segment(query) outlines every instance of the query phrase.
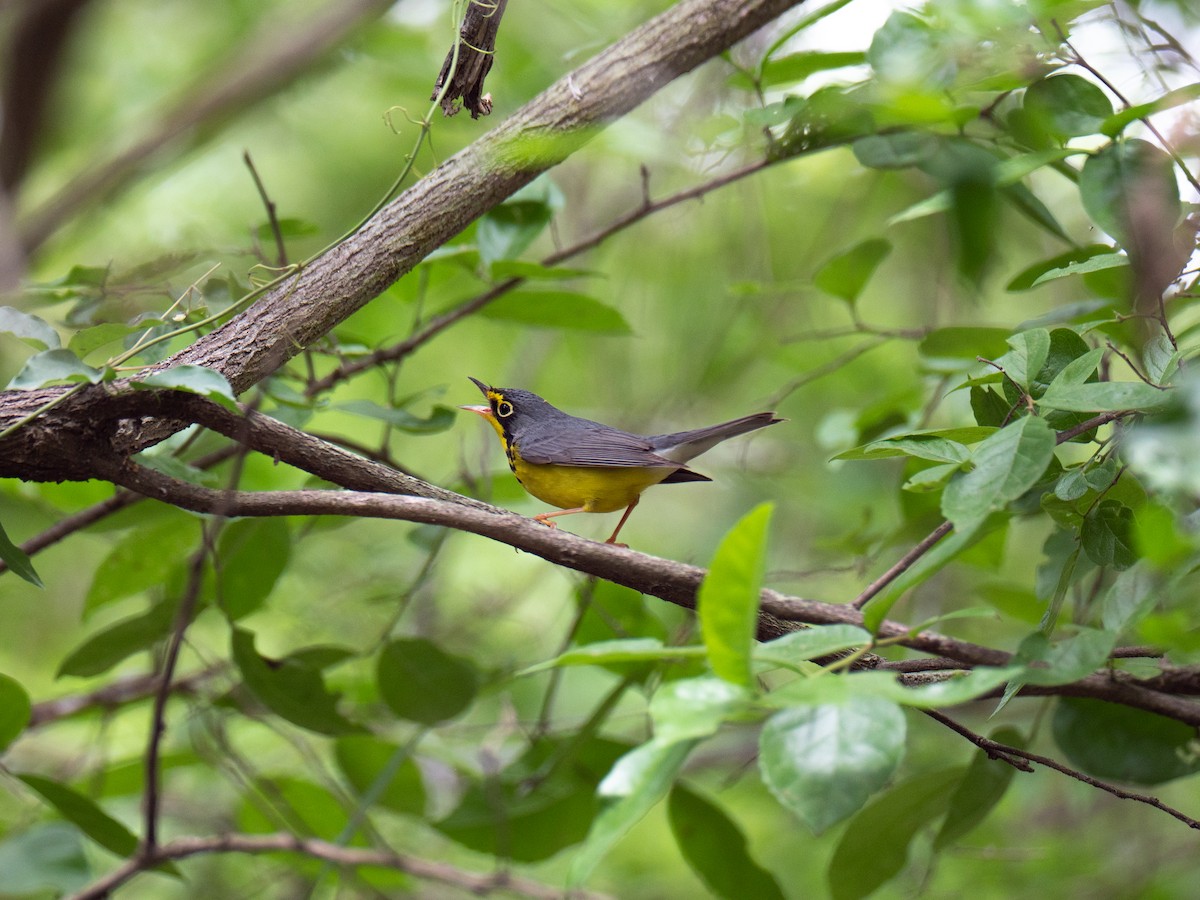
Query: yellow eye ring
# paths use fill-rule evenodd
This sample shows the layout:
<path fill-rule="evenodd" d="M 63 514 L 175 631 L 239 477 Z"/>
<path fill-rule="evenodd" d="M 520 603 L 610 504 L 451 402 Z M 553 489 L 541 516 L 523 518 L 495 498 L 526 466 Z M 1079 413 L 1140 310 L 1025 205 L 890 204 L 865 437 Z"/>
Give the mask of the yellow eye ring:
<path fill-rule="evenodd" d="M 511 403 L 505 400 L 501 400 L 496 405 L 496 414 L 503 419 L 513 415 L 514 409 Z"/>

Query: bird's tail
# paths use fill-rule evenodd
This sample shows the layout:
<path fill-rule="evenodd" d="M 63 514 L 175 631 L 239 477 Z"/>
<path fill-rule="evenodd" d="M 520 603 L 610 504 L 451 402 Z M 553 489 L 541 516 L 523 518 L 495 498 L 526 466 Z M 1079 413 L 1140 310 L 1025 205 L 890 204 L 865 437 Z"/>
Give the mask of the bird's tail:
<path fill-rule="evenodd" d="M 647 438 L 656 453 L 675 462 L 685 463 L 705 452 L 724 440 L 761 428 L 784 421 L 772 412 L 761 412 L 711 426 L 694 430 L 653 436 Z"/>

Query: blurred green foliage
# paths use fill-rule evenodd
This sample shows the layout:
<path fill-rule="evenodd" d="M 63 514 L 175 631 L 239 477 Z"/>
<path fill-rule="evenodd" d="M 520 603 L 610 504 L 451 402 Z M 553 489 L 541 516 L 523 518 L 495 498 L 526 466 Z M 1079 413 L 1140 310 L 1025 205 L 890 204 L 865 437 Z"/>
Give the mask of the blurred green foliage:
<path fill-rule="evenodd" d="M 472 871 L 506 867 L 558 888 L 572 881 L 619 896 L 831 896 L 1192 896 L 1195 842 L 1175 819 L 1046 771 L 1016 773 L 916 711 L 963 703 L 1005 683 L 1056 686 L 1105 667 L 1150 677 L 1157 661 L 1107 659 L 1115 644 L 1154 643 L 1175 666 L 1200 662 L 1196 596 L 1197 385 L 1184 377 L 1200 336 L 1192 281 L 1171 292 L 1165 312 L 1133 303 L 1147 276 L 1145 235 L 1187 257 L 1194 244 L 1196 137 L 1178 117 L 1173 157 L 1103 80 L 1128 84 L 1135 111 L 1174 114 L 1196 97 L 1194 62 L 1157 41 L 1186 43 L 1188 4 L 1140 3 L 1118 13 L 1093 0 L 931 3 L 856 24 L 857 0 L 823 18 L 790 18 L 672 85 L 482 219 L 248 395 L 261 411 L 451 488 L 530 514 L 544 510 L 513 482 L 490 430 L 452 410 L 478 398 L 467 377 L 534 390 L 564 409 L 638 432 L 669 432 L 774 407 L 788 423 L 712 451 L 699 467 L 715 481 L 651 490 L 622 534 L 636 550 L 713 567 L 698 616 L 472 536 L 379 520 L 246 519 L 225 525 L 210 551 L 180 670 L 208 676 L 170 702 L 162 761 L 169 834 L 282 831 L 435 859 Z M 275 235 L 242 154 L 247 152 L 277 210 L 290 263 L 333 243 L 378 203 L 412 151 L 453 26 L 440 4 L 398 4 L 262 100 L 176 135 L 115 188 L 95 194 L 31 256 L 25 279 L 0 316 L 0 379 L 15 388 L 106 379 L 177 352 L 276 270 Z M 53 897 L 110 870 L 136 839 L 150 701 L 104 705 L 26 730 L 30 703 L 123 683 L 154 669 L 202 538 L 200 517 L 148 501 L 129 506 L 25 560 L 14 545 L 111 496 L 110 485 L 0 484 L 0 599 L 12 635 L 0 653 L 0 738 L 9 785 L 0 795 L 0 894 Z M 192 4 L 95 0 L 68 46 L 33 164 L 15 196 L 19 222 L 197 97 L 231 59 L 328 5 L 294 0 Z M 1163 802 L 1197 815 L 1194 728 L 1126 706 L 1027 697 L 957 708 L 954 717 L 1010 746 L 1034 748 L 1098 777 L 1151 786 Z M 878 650 L 867 630 L 829 625 L 761 646 L 750 641 L 758 581 L 784 592 L 845 603 L 945 518 L 956 532 L 867 605 L 868 625 L 886 616 L 1015 653 L 1017 666 L 906 693 L 881 672 L 838 677 L 828 655 Z M 492 119 L 436 118 L 411 175 L 419 177 L 660 7 L 588 0 L 507 10 L 491 75 Z M 183 880 L 151 874 L 124 887 L 122 897 L 373 895 L 418 888 L 392 872 L 327 868 L 309 858 L 222 854 L 179 862 Z M 197 468 L 223 441 L 192 431 L 140 454 L 143 463 L 210 486 L 279 491 L 314 486 L 310 476 L 257 455 Z M 312 391 L 314 380 L 416 333 L 425 323 L 513 277 L 523 284 L 405 356 Z M 593 249 L 543 264 L 638 208 L 760 159 L 770 167 L 616 231 Z M 215 372 L 175 369 L 165 384 L 231 402 Z M 1054 433 L 1134 410 L 1144 425 L 1097 424 L 1059 445 Z M 599 538 L 611 522 L 573 516 L 567 528 Z M 821 35 L 851 35 L 851 46 L 829 50 Z"/>

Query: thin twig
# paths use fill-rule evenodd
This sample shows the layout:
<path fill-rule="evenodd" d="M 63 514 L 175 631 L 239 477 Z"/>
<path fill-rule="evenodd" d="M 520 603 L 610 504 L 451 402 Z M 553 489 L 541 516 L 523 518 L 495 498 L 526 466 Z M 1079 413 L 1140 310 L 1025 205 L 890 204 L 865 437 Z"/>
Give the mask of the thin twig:
<path fill-rule="evenodd" d="M 993 758 L 1004 762 L 1024 772 L 1032 772 L 1031 762 L 1053 769 L 1074 779 L 1123 799 L 1131 800 L 1149 805 L 1164 812 L 1182 822 L 1192 829 L 1200 830 L 1200 821 L 1191 817 L 1151 796 L 1128 791 L 1066 766 L 1050 758 L 992 740 L 976 733 L 947 716 L 935 710 L 923 710 L 926 715 L 961 735 Z"/>
<path fill-rule="evenodd" d="M 953 524 L 949 521 L 945 521 L 868 586 L 850 605 L 856 609 L 860 609 L 910 567 L 953 529 Z"/>
<path fill-rule="evenodd" d="M 328 390 L 342 381 L 385 362 L 400 360 L 409 355 L 448 328 L 473 314 L 526 282 L 526 278 L 514 277 L 497 283 L 482 293 L 428 321 L 423 328 L 402 341 L 341 365 L 307 385 L 304 395 L 311 397 Z M 700 198 L 709 193 L 764 169 L 775 160 L 761 160 L 654 202 L 644 197 L 639 206 L 617 219 L 608 226 L 568 247 L 555 251 L 541 260 L 543 266 L 553 266 L 596 247 L 612 236 L 649 216 L 686 201 Z"/>
<path fill-rule="evenodd" d="M 243 159 L 251 175 L 267 213 L 269 226 L 274 238 L 276 246 L 276 265 L 281 268 L 288 265 L 287 253 L 282 231 L 277 215 L 276 204 L 271 200 L 264 184 L 254 164 L 250 154 L 248 150 L 243 152 Z"/>
<path fill-rule="evenodd" d="M 135 858 L 72 896 L 71 900 L 102 900 L 149 868 L 166 862 L 203 854 L 224 853 L 264 854 L 269 853 L 293 853 L 331 862 L 339 866 L 387 868 L 478 895 L 507 891 L 537 899 L 556 900 L 569 896 L 583 900 L 598 900 L 606 895 L 581 890 L 567 896 L 561 888 L 553 888 L 536 881 L 504 871 L 485 875 L 463 870 L 443 862 L 427 860 L 383 850 L 341 847 L 326 841 L 287 834 L 250 835 L 246 834 L 224 834 L 206 837 L 182 837 L 160 846 L 146 859 Z"/>

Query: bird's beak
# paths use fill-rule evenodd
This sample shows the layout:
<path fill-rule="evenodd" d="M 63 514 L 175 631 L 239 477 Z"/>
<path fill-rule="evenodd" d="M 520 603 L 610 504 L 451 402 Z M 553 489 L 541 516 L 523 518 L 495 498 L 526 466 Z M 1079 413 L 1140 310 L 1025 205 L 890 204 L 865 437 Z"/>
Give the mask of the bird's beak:
<path fill-rule="evenodd" d="M 475 413 L 485 418 L 490 419 L 492 416 L 490 407 L 481 405 L 477 406 L 469 405 L 464 405 L 457 408 Z"/>
<path fill-rule="evenodd" d="M 475 384 L 485 396 L 486 396 L 491 389 L 490 386 L 479 380 L 473 377 L 468 376 L 469 380 Z"/>

